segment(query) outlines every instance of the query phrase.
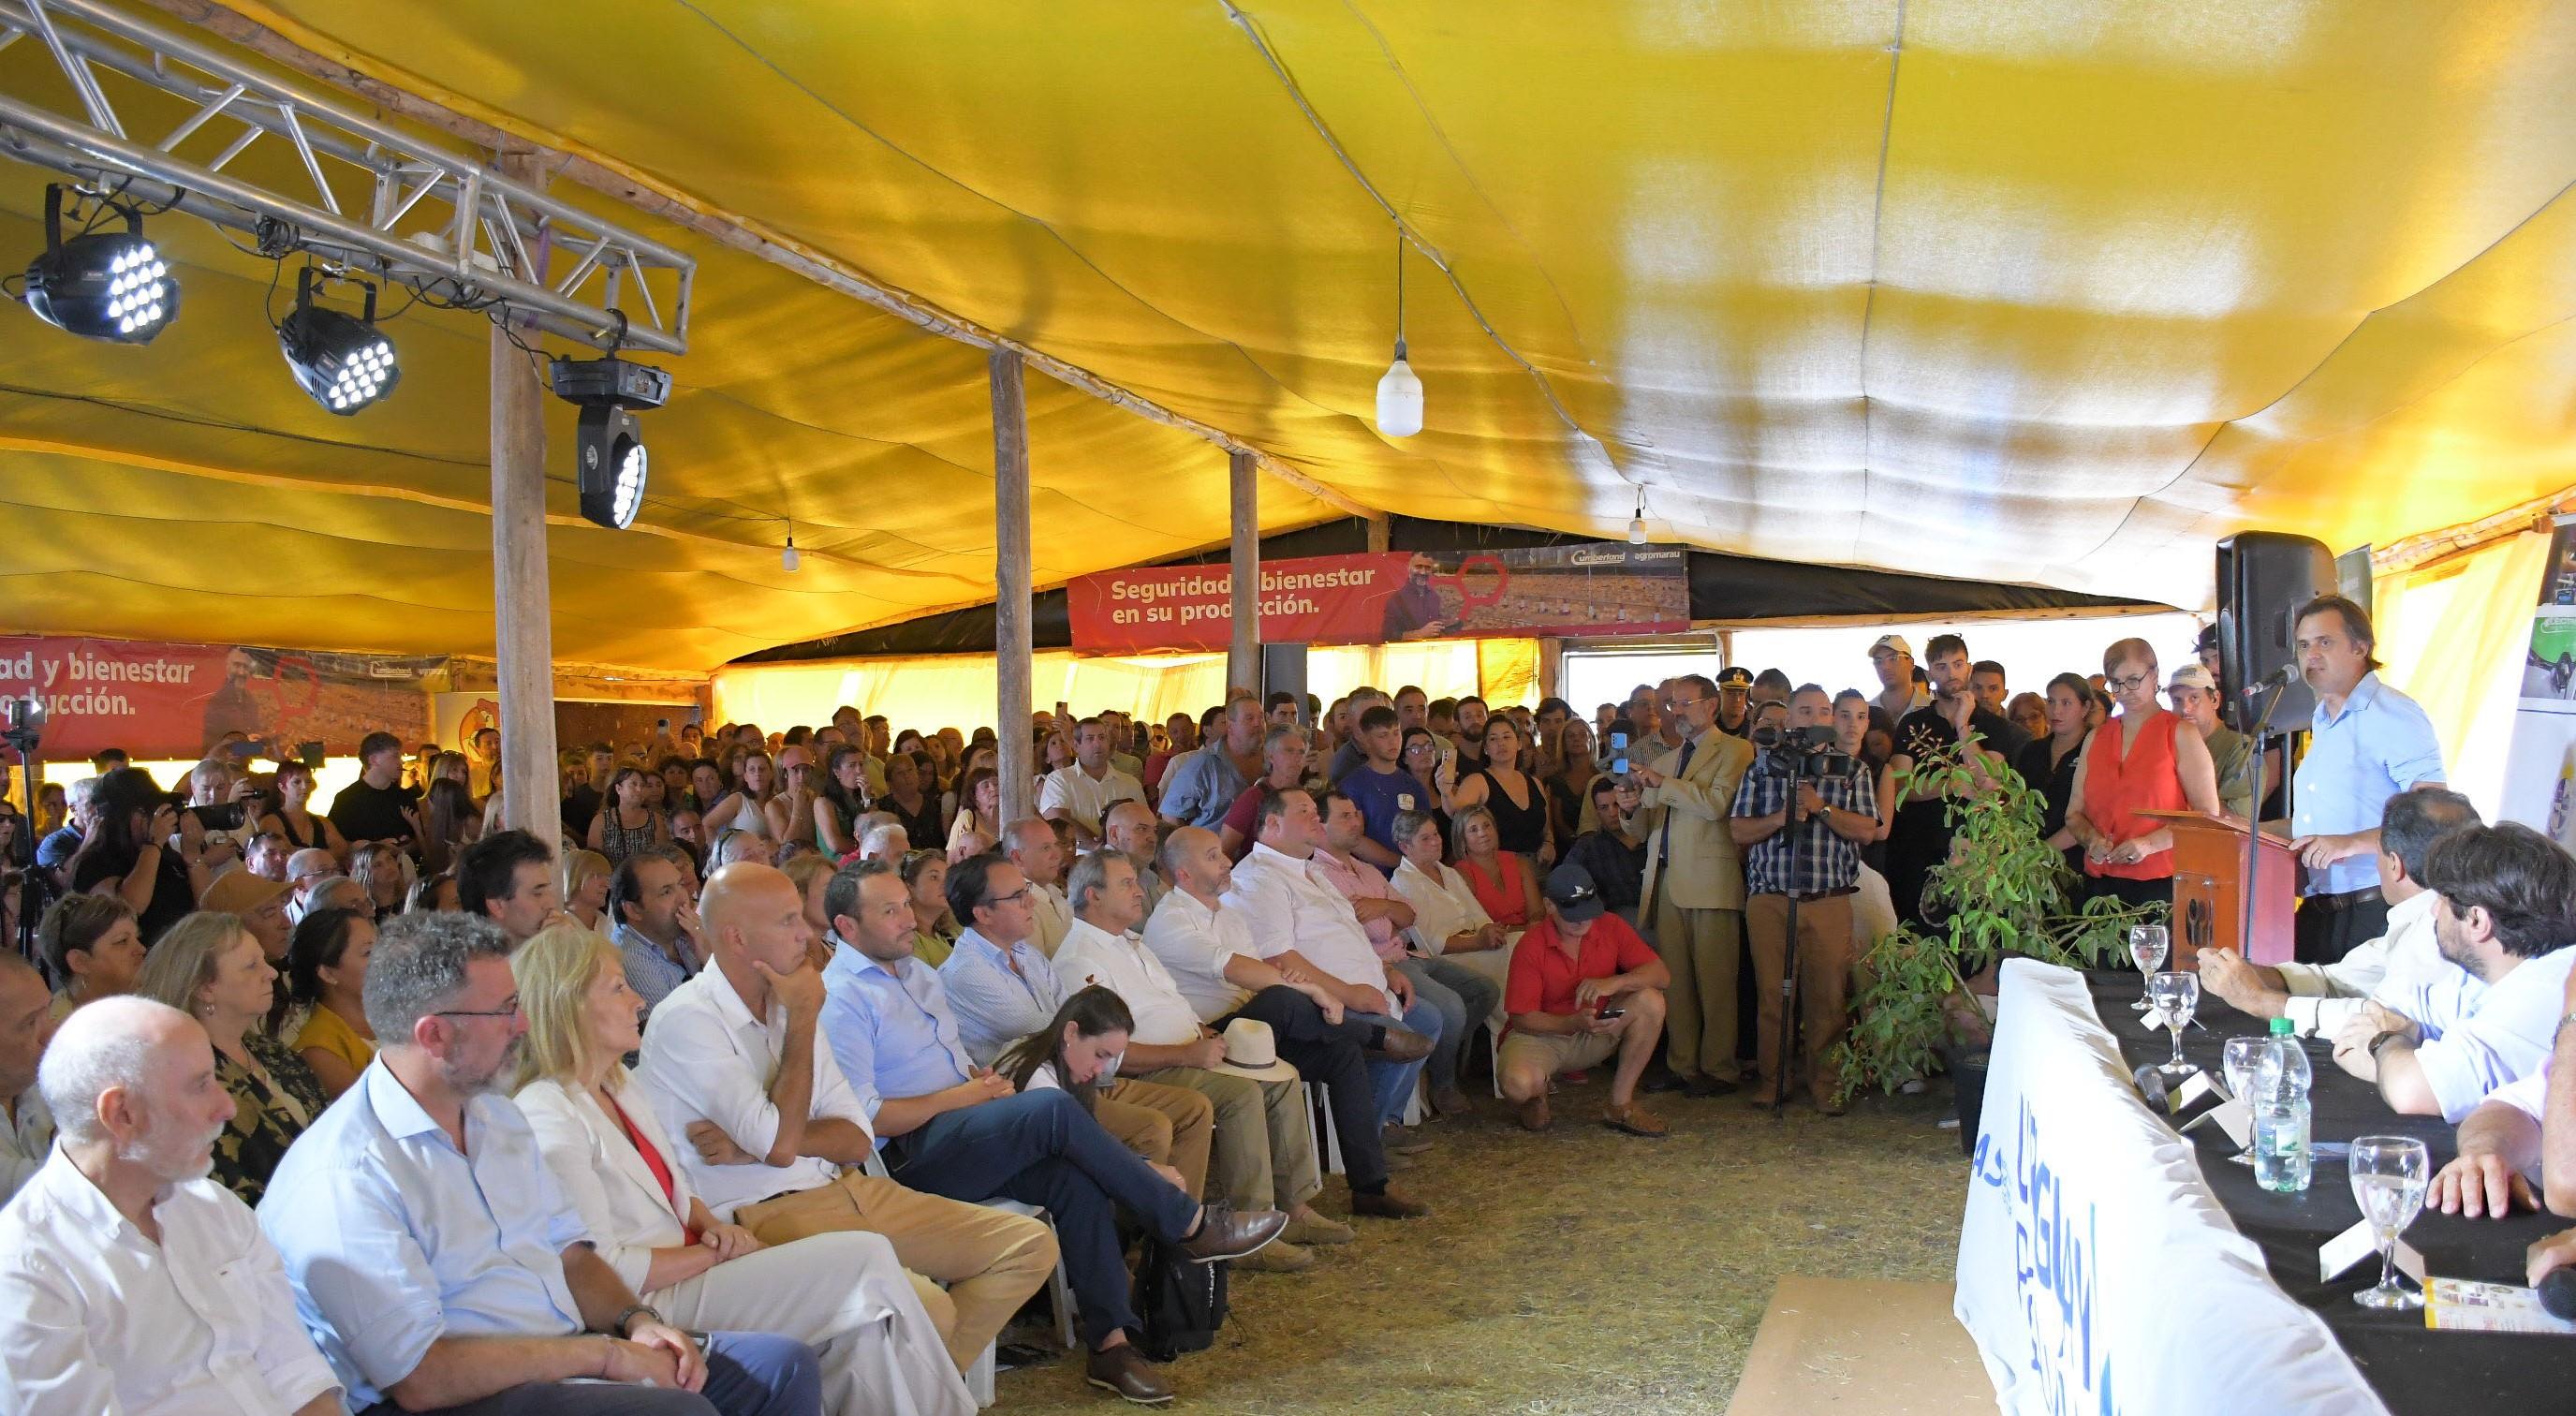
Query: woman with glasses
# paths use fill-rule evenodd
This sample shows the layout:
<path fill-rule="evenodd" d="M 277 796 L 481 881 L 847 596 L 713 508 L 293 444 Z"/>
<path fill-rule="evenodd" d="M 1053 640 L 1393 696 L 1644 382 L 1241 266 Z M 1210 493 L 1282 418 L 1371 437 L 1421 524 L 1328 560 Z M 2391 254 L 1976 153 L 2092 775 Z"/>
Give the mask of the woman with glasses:
<path fill-rule="evenodd" d="M 636 1294 L 676 1327 L 699 1331 L 776 1333 L 810 1343 L 821 1358 L 828 1410 L 967 1416 L 974 1404 L 890 1244 L 878 1234 L 842 1230 L 766 1247 L 745 1229 L 719 1221 L 689 1186 L 678 1153 L 620 1059 L 641 1047 L 641 1000 L 627 985 L 618 950 L 585 931 L 558 925 L 539 932 L 512 954 L 511 964 L 526 1025 L 513 1096 L 548 1166 L 601 1255 Z"/>
<path fill-rule="evenodd" d="M 1425 726 L 1405 729 L 1398 766 L 1422 786 L 1417 798 L 1418 808 L 1434 819 L 1445 842 L 1450 832 L 1450 817 L 1440 806 L 1440 794 L 1435 784 L 1443 756 L 1443 740 Z"/>
<path fill-rule="evenodd" d="M 2221 810 L 2214 764 L 2199 733 L 2156 701 L 2161 684 L 2155 652 L 2144 640 L 2132 638 L 2115 642 L 2105 654 L 2104 677 L 2120 711 L 2090 737 L 2076 769 L 2074 794 L 2064 818 L 2064 828 L 2084 849 L 2084 870 L 2096 894 L 2114 896 L 2130 906 L 2171 903 L 2174 868 L 2171 828 L 2142 812 L 2189 810 L 2215 816 Z"/>

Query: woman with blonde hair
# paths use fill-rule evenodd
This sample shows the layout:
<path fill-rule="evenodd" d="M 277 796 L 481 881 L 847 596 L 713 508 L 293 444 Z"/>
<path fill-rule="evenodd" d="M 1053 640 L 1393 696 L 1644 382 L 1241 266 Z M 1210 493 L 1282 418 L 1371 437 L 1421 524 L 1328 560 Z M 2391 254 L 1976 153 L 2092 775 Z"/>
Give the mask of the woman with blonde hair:
<path fill-rule="evenodd" d="M 328 1103 L 310 1069 L 294 1051 L 269 1037 L 259 1026 L 274 1004 L 275 973 L 258 941 L 235 915 L 201 911 L 183 918 L 152 945 L 135 992 L 185 1012 L 202 1023 L 215 1051 L 215 1078 L 235 1100 L 235 1115 L 213 1145 L 213 1177 L 255 1207 L 286 1149 L 307 1129 Z"/>
<path fill-rule="evenodd" d="M 563 891 L 566 911 L 586 929 L 605 940 L 611 935 L 613 922 L 605 909 L 614 865 L 598 851 L 584 849 L 569 852 L 565 859 L 566 876 Z"/>
<path fill-rule="evenodd" d="M 1484 805 L 1472 805 L 1456 812 L 1450 821 L 1452 852 L 1457 872 L 1463 876 L 1490 919 L 1515 936 L 1544 916 L 1537 872 L 1523 855 L 1501 848 L 1501 833 L 1493 813 Z"/>
<path fill-rule="evenodd" d="M 641 1000 L 627 984 L 618 950 L 579 928 L 559 924 L 540 931 L 511 955 L 526 1027 L 513 1098 L 535 1134 L 541 1153 L 600 1255 L 642 1300 L 683 1330 L 771 1332 L 807 1342 L 821 1358 L 828 1410 L 967 1416 L 975 1406 L 928 1313 L 885 1237 L 861 1231 L 829 1232 L 767 1247 L 740 1226 L 720 1222 L 690 1187 L 671 1141 L 620 1059 L 641 1046 Z"/>
<path fill-rule="evenodd" d="M 378 842 L 352 850 L 350 876 L 367 891 L 374 918 L 379 921 L 399 911 L 405 902 L 411 882 L 406 873 L 404 853 L 394 845 Z"/>
<path fill-rule="evenodd" d="M 2132 907 L 2171 902 L 2175 868 L 2171 827 L 2145 812 L 2190 810 L 2215 817 L 2221 811 L 2214 763 L 2199 732 L 2156 701 L 2162 686 L 2156 655 L 2146 640 L 2130 638 L 2111 644 L 2104 657 L 2105 684 L 2121 709 L 2085 742 L 2075 774 L 2074 792 L 2064 816 L 2064 828 L 2084 849 L 2084 869 L 2097 895 L 2111 895 Z"/>

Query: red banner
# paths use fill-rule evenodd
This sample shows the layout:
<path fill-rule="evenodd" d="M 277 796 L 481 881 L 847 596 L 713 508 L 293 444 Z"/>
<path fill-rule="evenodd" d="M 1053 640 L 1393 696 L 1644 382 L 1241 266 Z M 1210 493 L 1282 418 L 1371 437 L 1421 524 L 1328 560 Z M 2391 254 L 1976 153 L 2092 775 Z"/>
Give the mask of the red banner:
<path fill-rule="evenodd" d="M 1640 547 L 1612 543 L 1481 552 L 1443 558 L 1420 552 L 1351 555 L 1264 562 L 1259 597 L 1262 642 L 1365 644 L 1429 638 L 1673 633 L 1689 629 L 1687 554 L 1680 546 Z M 1083 650 L 1222 649 L 1231 641 L 1231 572 L 1224 564 L 1120 570 L 1077 578 L 1067 586 L 1073 644 Z"/>
<path fill-rule="evenodd" d="M 381 729 L 415 739 L 425 722 L 427 702 L 420 679 L 443 662 L 233 646 L 43 637 L 0 637 L 0 698 L 38 698 L 48 712 L 39 755 L 57 761 L 86 757 L 111 746 L 124 749 L 136 761 L 198 758 L 229 734 L 240 732 L 280 753 L 317 740 L 333 755 L 351 754 L 364 734 Z"/>

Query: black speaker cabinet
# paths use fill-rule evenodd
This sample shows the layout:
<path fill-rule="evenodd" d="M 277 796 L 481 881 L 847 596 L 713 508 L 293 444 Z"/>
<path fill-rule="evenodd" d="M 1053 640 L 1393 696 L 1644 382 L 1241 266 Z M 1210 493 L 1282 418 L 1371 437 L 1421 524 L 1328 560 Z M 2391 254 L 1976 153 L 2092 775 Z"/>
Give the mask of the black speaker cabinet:
<path fill-rule="evenodd" d="M 2245 690 L 2288 665 L 2291 677 L 2272 708 L 2267 736 L 2305 730 L 2313 718 L 2314 697 L 2295 671 L 2294 620 L 2298 608 L 2317 595 L 2336 592 L 2340 585 L 2335 558 L 2324 544 L 2312 538 L 2273 532 L 2246 532 L 2219 542 L 2216 557 L 2221 676 L 2238 726 L 2249 730 L 2271 696 L 2267 690 L 2248 698 Z"/>

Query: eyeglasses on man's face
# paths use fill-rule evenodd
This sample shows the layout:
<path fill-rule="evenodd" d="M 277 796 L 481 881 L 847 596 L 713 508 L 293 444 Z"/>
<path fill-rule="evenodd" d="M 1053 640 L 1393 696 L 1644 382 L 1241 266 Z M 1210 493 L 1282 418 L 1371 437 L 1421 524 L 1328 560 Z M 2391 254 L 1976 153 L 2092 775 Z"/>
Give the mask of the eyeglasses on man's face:
<path fill-rule="evenodd" d="M 491 1010 L 439 1010 L 431 1016 L 462 1018 L 511 1018 L 520 1015 L 522 1008 L 520 998 L 514 992 L 500 1008 Z"/>

